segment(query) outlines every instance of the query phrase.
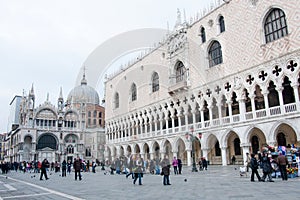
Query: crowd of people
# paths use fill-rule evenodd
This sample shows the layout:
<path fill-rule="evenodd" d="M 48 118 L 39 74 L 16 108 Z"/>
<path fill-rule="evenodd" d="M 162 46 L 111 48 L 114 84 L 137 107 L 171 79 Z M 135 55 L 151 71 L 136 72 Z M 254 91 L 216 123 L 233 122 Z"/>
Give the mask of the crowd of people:
<path fill-rule="evenodd" d="M 40 180 L 44 180 L 45 177 L 45 181 L 49 179 L 47 172 L 52 173 L 52 172 L 57 173 L 62 173 L 60 174 L 62 177 L 66 177 L 67 173 L 70 174 L 72 170 L 73 169 L 75 173 L 75 180 L 80 179 L 78 180 L 82 180 L 81 173 L 82 172 L 88 172 L 93 171 L 91 172 L 96 173 L 96 166 L 102 163 L 94 161 L 90 162 L 89 160 L 86 161 L 79 158 L 75 158 L 74 161 L 68 160 L 69 161 L 63 160 L 61 163 L 57 161 L 50 163 L 46 158 L 42 161 L 35 161 L 27 162 L 29 161 L 18 162 L 14 162 L 12 163 L 4 161 L 0 163 L 0 167 L 2 172 L 2 174 L 6 174 L 11 170 L 13 170 L 17 172 L 28 173 L 40 173 Z"/>
<path fill-rule="evenodd" d="M 279 169 L 280 173 L 280 175 L 283 181 L 287 181 L 288 179 L 287 173 L 286 169 L 289 163 L 287 157 L 281 153 L 280 151 L 278 156 L 276 159 L 272 159 L 272 156 L 267 152 L 263 152 L 262 154 L 258 154 L 258 158 L 256 158 L 256 155 L 252 153 L 249 157 L 249 153 L 245 154 L 247 155 L 246 166 L 247 164 L 247 171 L 248 173 L 250 167 L 252 171 L 251 174 L 251 182 L 252 182 L 256 181 L 254 180 L 255 176 L 257 177 L 258 181 L 265 182 L 266 178 L 270 182 L 274 182 L 272 178 L 272 172 L 278 169 Z M 262 169 L 262 176 L 259 174 L 258 169 Z"/>

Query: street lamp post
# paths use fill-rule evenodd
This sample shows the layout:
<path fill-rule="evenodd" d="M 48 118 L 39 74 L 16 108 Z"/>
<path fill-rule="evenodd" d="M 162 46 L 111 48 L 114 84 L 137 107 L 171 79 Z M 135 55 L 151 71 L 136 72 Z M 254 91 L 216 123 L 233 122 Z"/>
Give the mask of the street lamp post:
<path fill-rule="evenodd" d="M 194 129 L 192 128 L 190 129 L 191 133 L 188 133 L 186 134 L 190 137 L 190 141 L 192 145 L 192 157 L 193 161 L 192 168 L 192 172 L 198 172 L 196 165 L 195 156 L 195 154 L 194 141 L 198 139 L 193 135 Z"/>

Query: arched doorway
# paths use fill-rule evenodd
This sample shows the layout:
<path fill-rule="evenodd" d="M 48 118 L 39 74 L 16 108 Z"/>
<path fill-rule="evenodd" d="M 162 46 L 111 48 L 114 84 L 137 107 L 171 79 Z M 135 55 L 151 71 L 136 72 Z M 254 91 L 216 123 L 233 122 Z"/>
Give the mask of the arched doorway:
<path fill-rule="evenodd" d="M 32 138 L 31 136 L 27 136 L 24 138 L 23 153 L 23 160 L 28 161 L 32 161 L 33 159 L 35 160 L 38 158 L 32 158 L 31 156 L 32 142 Z"/>
<path fill-rule="evenodd" d="M 219 142 L 216 136 L 214 135 L 210 135 L 207 139 L 207 145 L 210 149 L 208 151 L 207 159 L 210 163 L 211 164 L 218 164 L 218 165 L 222 164 L 222 158 L 220 146 Z"/>
<path fill-rule="evenodd" d="M 289 147 L 293 145 L 298 146 L 299 144 L 297 138 L 296 132 L 295 131 L 292 127 L 287 124 L 284 124 L 284 123 L 280 125 L 275 132 L 275 136 L 277 144 L 275 145 L 280 146 L 284 146 Z"/>
<path fill-rule="evenodd" d="M 227 164 L 231 164 L 231 160 L 232 156 L 235 156 L 236 160 L 236 163 L 240 163 L 243 164 L 242 147 L 241 149 L 240 143 L 240 139 L 238 135 L 234 132 L 231 131 L 228 136 L 227 144 L 228 148 L 226 160 L 227 160 Z"/>
<path fill-rule="evenodd" d="M 264 133 L 259 129 L 258 128 L 254 128 L 250 133 L 249 138 L 249 142 L 251 145 L 250 152 L 249 150 L 250 154 L 252 153 L 257 154 L 263 146 L 267 145 L 266 144 L 266 139 Z"/>

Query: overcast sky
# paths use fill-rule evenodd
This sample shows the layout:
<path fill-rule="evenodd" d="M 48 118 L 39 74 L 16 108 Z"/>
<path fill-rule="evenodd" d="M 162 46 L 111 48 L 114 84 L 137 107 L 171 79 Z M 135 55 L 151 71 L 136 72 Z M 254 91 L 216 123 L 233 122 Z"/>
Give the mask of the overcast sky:
<path fill-rule="evenodd" d="M 162 28 L 166 29 L 168 23 L 171 30 L 173 28 L 176 20 L 178 7 L 182 13 L 185 10 L 187 21 L 192 17 L 196 16 L 196 13 L 208 8 L 213 0 L 106 0 L 0 0 L 0 60 L 1 64 L 0 83 L 0 133 L 8 131 L 7 126 L 9 111 L 9 104 L 15 95 L 22 95 L 24 89 L 27 94 L 33 83 L 36 97 L 36 106 L 42 103 L 46 100 L 48 92 L 52 104 L 56 105 L 60 87 L 62 87 L 65 100 L 71 89 L 75 87 L 76 78 L 84 62 L 90 54 L 95 49 L 104 42 L 114 36 L 130 30 L 145 28 Z"/>

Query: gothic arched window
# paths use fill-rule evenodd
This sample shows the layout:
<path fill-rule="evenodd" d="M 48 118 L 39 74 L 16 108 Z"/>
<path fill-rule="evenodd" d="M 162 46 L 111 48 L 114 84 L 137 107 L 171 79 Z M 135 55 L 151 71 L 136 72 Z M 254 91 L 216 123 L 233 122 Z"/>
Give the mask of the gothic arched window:
<path fill-rule="evenodd" d="M 281 9 L 276 8 L 272 10 L 271 11 L 266 18 L 264 25 L 265 37 L 266 43 L 268 43 L 278 39 L 287 35 L 288 34 L 288 30 L 286 21 L 285 14 Z"/>
<path fill-rule="evenodd" d="M 185 80 L 185 68 L 182 62 L 180 61 L 178 61 L 175 68 L 176 70 L 176 83 L 180 82 Z"/>
<path fill-rule="evenodd" d="M 114 108 L 119 108 L 119 94 L 117 93 L 115 93 L 114 98 Z"/>
<path fill-rule="evenodd" d="M 225 26 L 224 17 L 222 16 L 219 17 L 219 21 L 220 33 L 221 33 L 225 31 Z"/>
<path fill-rule="evenodd" d="M 209 67 L 213 67 L 214 66 L 222 63 L 223 62 L 222 55 L 222 51 L 220 43 L 217 41 L 213 41 L 212 45 L 210 47 L 209 52 L 208 50 L 209 56 Z"/>
<path fill-rule="evenodd" d="M 268 90 L 269 92 L 268 97 L 269 107 L 273 107 L 281 105 L 280 104 L 278 91 L 276 90 L 276 86 L 272 80 L 269 84 Z"/>
<path fill-rule="evenodd" d="M 286 104 L 295 103 L 295 97 L 293 87 L 291 86 L 291 82 L 287 76 L 286 78 L 285 76 L 284 81 L 282 85 L 284 89 L 283 89 L 282 93 L 283 99 L 283 103 Z"/>
<path fill-rule="evenodd" d="M 157 72 L 154 72 L 152 76 L 152 92 L 160 91 L 159 90 L 159 77 Z"/>
<path fill-rule="evenodd" d="M 206 41 L 206 36 L 205 29 L 203 26 L 200 31 L 201 41 L 203 43 L 207 42 Z"/>
<path fill-rule="evenodd" d="M 133 83 L 131 87 L 131 101 L 136 101 L 137 99 L 137 89 L 135 84 Z"/>
<path fill-rule="evenodd" d="M 74 147 L 72 145 L 68 145 L 67 148 L 67 153 L 70 154 L 74 154 Z"/>

